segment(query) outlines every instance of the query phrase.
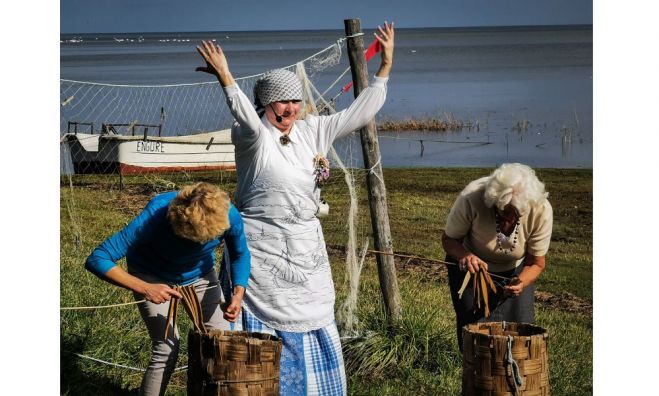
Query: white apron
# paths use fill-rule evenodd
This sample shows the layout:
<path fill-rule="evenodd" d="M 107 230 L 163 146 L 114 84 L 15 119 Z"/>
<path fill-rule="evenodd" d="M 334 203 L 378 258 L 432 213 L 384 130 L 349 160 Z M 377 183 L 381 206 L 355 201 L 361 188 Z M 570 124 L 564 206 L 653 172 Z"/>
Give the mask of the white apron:
<path fill-rule="evenodd" d="M 262 150 L 268 153 L 263 158 L 262 167 L 257 171 L 258 176 L 247 193 L 241 197 L 240 208 L 251 257 L 251 270 L 247 293 L 244 299 L 247 309 L 267 325 L 279 330 L 300 332 L 314 330 L 332 323 L 335 293 L 321 225 L 316 217 L 318 192 L 315 188 L 314 159 L 315 154 L 298 139 L 299 132 L 295 128 L 290 133 L 291 142 L 285 146 L 279 143 L 279 131 L 273 131 L 269 139 L 264 140 Z"/>
<path fill-rule="evenodd" d="M 317 154 L 326 156 L 333 141 L 361 127 L 374 117 L 385 101 L 387 78 L 376 78 L 372 86 L 365 89 L 347 109 L 330 116 L 309 115 L 303 120 L 296 121 L 289 135 L 291 141 L 286 145 L 280 144 L 281 133 L 265 117 L 259 118 L 249 100 L 235 84 L 224 88 L 228 105 L 237 121 L 232 129 L 232 140 L 236 148 L 236 167 L 238 182 L 235 199 L 244 222 L 244 230 L 251 255 L 251 272 L 244 300 L 245 307 L 262 322 L 273 329 L 294 332 L 309 332 L 333 323 L 335 294 L 322 228 L 316 216 L 320 191 L 316 188 L 314 159 Z"/>

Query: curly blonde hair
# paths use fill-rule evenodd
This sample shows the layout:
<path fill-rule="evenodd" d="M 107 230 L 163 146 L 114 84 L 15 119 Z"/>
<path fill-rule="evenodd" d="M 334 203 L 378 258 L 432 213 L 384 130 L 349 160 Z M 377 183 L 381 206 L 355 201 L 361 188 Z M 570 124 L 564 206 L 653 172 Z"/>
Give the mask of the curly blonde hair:
<path fill-rule="evenodd" d="M 212 184 L 201 182 L 196 184 L 183 187 L 178 194 L 170 204 L 166 214 L 175 234 L 183 238 L 200 243 L 206 243 L 220 236 L 224 231 L 230 227 L 229 216 L 229 199 L 228 194 Z"/>
<path fill-rule="evenodd" d="M 535 207 L 544 204 L 548 194 L 543 183 L 539 181 L 533 169 L 526 165 L 518 163 L 503 164 L 492 173 L 487 181 L 484 193 L 484 200 L 487 207 L 495 206 L 500 210 L 504 210 L 506 205 L 511 204 L 522 214 L 526 213 L 530 207 Z"/>

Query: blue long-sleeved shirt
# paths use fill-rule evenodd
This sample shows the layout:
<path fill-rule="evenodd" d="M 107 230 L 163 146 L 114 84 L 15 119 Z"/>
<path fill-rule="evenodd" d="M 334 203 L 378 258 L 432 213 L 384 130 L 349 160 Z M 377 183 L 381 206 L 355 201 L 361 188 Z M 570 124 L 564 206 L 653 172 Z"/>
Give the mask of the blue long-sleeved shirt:
<path fill-rule="evenodd" d="M 229 218 L 230 228 L 217 238 L 205 244 L 196 242 L 178 236 L 174 233 L 166 216 L 169 204 L 179 192 L 175 191 L 158 195 L 151 200 L 140 214 L 124 228 L 107 239 L 96 248 L 87 259 L 85 268 L 104 279 L 106 272 L 116 265 L 116 261 L 125 256 L 130 272 L 146 272 L 157 276 L 169 283 L 181 285 L 189 284 L 202 276 L 214 267 L 216 247 L 224 240 L 231 264 L 231 276 L 233 285 L 240 285 L 246 288 L 250 270 L 250 255 L 245 238 L 242 219 L 237 209 L 230 203 Z"/>

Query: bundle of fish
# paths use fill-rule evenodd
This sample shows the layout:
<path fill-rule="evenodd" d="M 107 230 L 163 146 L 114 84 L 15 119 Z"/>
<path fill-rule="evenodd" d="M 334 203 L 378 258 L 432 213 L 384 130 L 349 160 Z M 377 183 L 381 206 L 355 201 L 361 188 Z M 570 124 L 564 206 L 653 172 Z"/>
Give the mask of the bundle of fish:
<path fill-rule="evenodd" d="M 488 286 L 494 294 L 497 294 L 496 286 L 488 272 L 481 269 L 472 276 L 472 273 L 467 271 L 461 287 L 457 294 L 461 300 L 464 291 L 468 285 L 471 279 L 473 283 L 474 303 L 475 311 L 476 308 L 481 309 L 481 302 L 484 309 L 484 313 L 487 318 L 490 314 L 488 293 Z"/>

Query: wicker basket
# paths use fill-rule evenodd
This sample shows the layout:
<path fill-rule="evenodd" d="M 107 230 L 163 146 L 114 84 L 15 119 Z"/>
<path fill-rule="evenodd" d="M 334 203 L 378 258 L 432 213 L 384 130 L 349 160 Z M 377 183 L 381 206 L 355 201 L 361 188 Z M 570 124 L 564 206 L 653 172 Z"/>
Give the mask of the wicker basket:
<path fill-rule="evenodd" d="M 279 395 L 280 358 L 282 346 L 281 340 L 271 335 L 251 332 L 211 330 L 207 333 L 191 330 L 188 337 L 188 372 L 187 387 L 188 395 L 218 395 L 270 396 Z"/>
<path fill-rule="evenodd" d="M 549 387 L 549 372 L 547 346 L 548 333 L 544 328 L 530 324 L 505 322 L 491 322 L 471 324 L 463 327 L 463 375 L 462 379 L 463 395 L 477 395 L 506 396 L 521 395 L 526 396 L 537 395 L 546 396 L 550 394 Z"/>

